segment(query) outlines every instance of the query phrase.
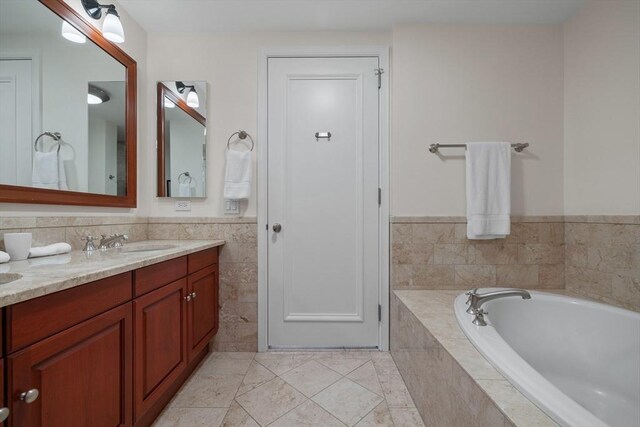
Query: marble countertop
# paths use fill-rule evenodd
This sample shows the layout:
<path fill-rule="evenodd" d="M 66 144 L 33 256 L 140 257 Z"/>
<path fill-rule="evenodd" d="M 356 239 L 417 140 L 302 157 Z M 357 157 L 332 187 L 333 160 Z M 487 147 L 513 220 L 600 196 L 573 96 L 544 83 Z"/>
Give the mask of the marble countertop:
<path fill-rule="evenodd" d="M 90 253 L 75 250 L 68 254 L 37 258 L 0 264 L 0 307 L 7 306 L 118 274 L 225 244 L 224 240 L 157 240 L 130 243 L 121 248 L 94 251 Z M 21 275 L 19 279 L 6 283 L 1 283 L 5 279 L 10 279 Z M 138 251 L 149 247 L 152 251 Z"/>
<path fill-rule="evenodd" d="M 421 323 L 435 338 L 511 421 L 518 426 L 558 426 L 555 422 L 510 384 L 476 349 L 466 337 L 458 325 L 454 310 L 454 299 L 464 291 L 458 290 L 395 290 L 395 294 L 399 299 L 415 316 Z M 554 292 L 546 289 L 545 292 Z"/>

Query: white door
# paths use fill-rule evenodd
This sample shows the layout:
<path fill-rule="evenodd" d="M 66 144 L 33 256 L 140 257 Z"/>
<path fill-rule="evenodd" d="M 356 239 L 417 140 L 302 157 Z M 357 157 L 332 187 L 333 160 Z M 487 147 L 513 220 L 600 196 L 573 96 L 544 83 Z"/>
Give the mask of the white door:
<path fill-rule="evenodd" d="M 32 60 L 12 60 L 0 59 L 0 154 L 0 183 L 25 186 L 31 186 L 32 151 L 33 143 L 36 135 L 32 135 Z"/>
<path fill-rule="evenodd" d="M 379 175 L 379 111 L 378 80 L 374 70 L 378 68 L 378 58 L 361 57 L 357 58 L 269 58 L 268 63 L 268 303 L 268 345 L 272 348 L 300 348 L 379 347 L 379 300 L 379 203 L 378 199 Z"/>

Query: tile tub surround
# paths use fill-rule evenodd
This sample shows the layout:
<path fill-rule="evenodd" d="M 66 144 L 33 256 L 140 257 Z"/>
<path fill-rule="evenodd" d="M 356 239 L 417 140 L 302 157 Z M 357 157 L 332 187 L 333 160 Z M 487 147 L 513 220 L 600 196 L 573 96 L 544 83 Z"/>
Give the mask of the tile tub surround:
<path fill-rule="evenodd" d="M 567 217 L 565 224 L 565 285 L 567 290 L 579 295 L 640 312 L 640 217 Z"/>
<path fill-rule="evenodd" d="M 391 223 L 391 289 L 466 289 L 491 286 L 520 287 L 535 289 L 555 289 L 564 287 L 564 252 L 565 228 L 563 216 L 546 217 L 512 217 L 511 233 L 506 239 L 486 240 L 469 240 L 466 236 L 466 217 L 393 217 Z"/>
<path fill-rule="evenodd" d="M 425 427 L 389 353 L 374 351 L 314 351 L 316 352 L 213 353 L 205 359 L 159 417 L 154 426 L 258 427 L 267 425 L 277 427 L 343 427 L 347 426 L 368 427 Z"/>
<path fill-rule="evenodd" d="M 0 273 L 7 274 L 19 274 L 23 276 L 17 280 L 4 284 L 0 288 L 0 307 L 7 306 L 112 276 L 210 248 L 225 245 L 223 240 L 175 240 L 161 242 L 153 241 L 140 242 L 132 245 L 143 247 L 160 243 L 175 246 L 171 248 L 144 252 L 131 252 L 123 253 L 119 250 L 114 248 L 103 251 L 96 251 L 89 253 L 78 250 L 72 250 L 69 254 L 18 261 L 0 264 Z"/>
<path fill-rule="evenodd" d="M 213 351 L 257 351 L 258 322 L 257 293 L 258 284 L 257 271 L 258 267 L 257 230 L 256 218 L 203 218 L 199 217 L 155 218 L 148 218 L 148 231 L 150 239 L 221 239 L 226 242 L 220 251 L 219 265 L 220 269 L 220 328 L 213 341 Z"/>
<path fill-rule="evenodd" d="M 453 309 L 453 301 L 460 291 L 444 290 L 396 290 L 391 293 L 391 354 L 426 425 L 431 426 L 523 426 L 556 426 L 557 424 L 539 409 L 515 388 L 496 370 L 491 366 L 464 335 L 457 323 Z"/>
<path fill-rule="evenodd" d="M 124 233 L 129 237 L 129 242 L 148 240 L 147 227 L 147 217 L 121 216 L 84 216 L 18 217 L 0 217 L 0 248 L 4 247 L 2 235 L 11 232 L 31 232 L 33 236 L 33 246 L 40 246 L 60 242 L 67 242 L 75 249 L 82 249 L 84 243 L 81 238 L 88 235 L 99 237 L 104 234 Z"/>

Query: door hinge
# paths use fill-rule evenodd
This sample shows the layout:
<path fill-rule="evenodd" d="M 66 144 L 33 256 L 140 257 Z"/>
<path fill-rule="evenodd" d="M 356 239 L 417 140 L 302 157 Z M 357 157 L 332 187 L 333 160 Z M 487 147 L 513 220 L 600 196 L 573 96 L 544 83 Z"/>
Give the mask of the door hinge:
<path fill-rule="evenodd" d="M 375 73 L 375 74 L 378 78 L 378 89 L 382 88 L 381 87 L 382 79 L 382 74 L 384 73 L 384 69 L 382 68 L 376 68 L 378 69 L 374 69 Z"/>
<path fill-rule="evenodd" d="M 378 308 L 378 321 L 381 322 L 382 320 L 382 307 L 379 303 Z"/>
<path fill-rule="evenodd" d="M 381 188 L 378 188 L 378 202 L 379 206 L 381 206 L 382 198 L 382 192 Z"/>

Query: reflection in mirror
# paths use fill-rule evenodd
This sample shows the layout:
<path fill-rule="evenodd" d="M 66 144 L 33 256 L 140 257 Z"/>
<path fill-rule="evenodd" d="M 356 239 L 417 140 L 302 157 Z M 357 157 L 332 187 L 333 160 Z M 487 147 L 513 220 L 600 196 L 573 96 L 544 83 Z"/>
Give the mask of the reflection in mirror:
<path fill-rule="evenodd" d="M 125 115 L 126 109 L 125 90 L 127 70 L 123 65 L 40 2 L 35 0 L 0 0 L 0 153 L 0 184 L 63 190 L 122 196 L 126 195 L 126 143 Z"/>
<path fill-rule="evenodd" d="M 178 197 L 201 198 L 206 197 L 206 97 L 206 82 L 180 81 L 158 82 L 158 197 Z"/>

